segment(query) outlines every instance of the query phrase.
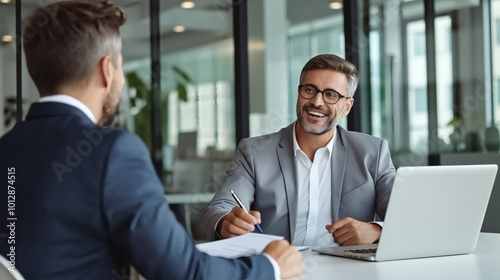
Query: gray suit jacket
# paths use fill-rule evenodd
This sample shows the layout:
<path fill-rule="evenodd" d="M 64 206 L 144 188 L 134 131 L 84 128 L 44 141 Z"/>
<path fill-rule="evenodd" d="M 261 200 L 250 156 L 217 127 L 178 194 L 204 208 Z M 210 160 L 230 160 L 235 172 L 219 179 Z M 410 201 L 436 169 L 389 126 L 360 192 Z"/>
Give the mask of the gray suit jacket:
<path fill-rule="evenodd" d="M 215 195 L 204 214 L 204 220 L 207 225 L 207 237 L 211 240 L 215 240 L 214 227 L 219 219 L 237 205 L 231 195 L 230 190 L 235 191 L 247 209 L 260 211 L 261 215 L 263 233 L 283 236 L 291 242 L 295 232 L 298 202 L 298 187 L 296 181 L 296 168 L 293 147 L 293 124 L 275 133 L 257 137 L 244 139 L 239 144 L 233 161 L 228 168 L 225 181 L 222 187 Z M 331 160 L 332 176 L 331 188 L 332 212 L 333 221 L 345 217 L 350 217 L 363 221 L 373 221 L 377 214 L 379 218 L 384 219 L 390 194 L 395 176 L 395 170 L 389 152 L 387 141 L 365 134 L 347 131 L 341 127 L 337 126 L 337 138 L 334 143 Z"/>

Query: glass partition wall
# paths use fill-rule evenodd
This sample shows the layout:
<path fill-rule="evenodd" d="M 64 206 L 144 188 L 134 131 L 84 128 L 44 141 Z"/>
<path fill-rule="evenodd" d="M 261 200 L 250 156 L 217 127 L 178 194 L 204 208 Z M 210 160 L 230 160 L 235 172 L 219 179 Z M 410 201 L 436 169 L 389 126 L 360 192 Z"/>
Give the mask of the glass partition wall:
<path fill-rule="evenodd" d="M 38 93 L 34 84 L 29 77 L 23 57 L 20 65 L 17 63 L 16 22 L 16 1 L 12 0 L 2 0 L 0 3 L 0 107 L 3 111 L 0 115 L 0 136 L 12 128 L 17 121 L 18 113 L 25 117 L 25 115 L 30 103 L 38 99 Z M 19 11 L 23 17 L 33 10 L 36 5 L 33 0 L 28 3 L 24 3 L 19 7 Z M 17 96 L 18 92 L 18 84 L 22 90 L 22 100 L 18 100 Z M 29 79 L 20 79 L 19 74 Z"/>
<path fill-rule="evenodd" d="M 344 57 L 343 6 L 341 1 L 321 1 L 279 0 L 272 1 L 264 0 L 248 1 L 248 10 L 249 18 L 248 22 L 249 38 L 248 48 L 249 52 L 250 87 L 250 135 L 255 136 L 275 132 L 296 120 L 296 104 L 300 73 L 305 63 L 316 54 L 331 53 Z M 345 117 L 340 124 L 345 126 L 346 122 Z"/>
<path fill-rule="evenodd" d="M 500 0 L 492 0 L 490 7 L 490 31 L 491 37 L 490 42 L 491 58 L 490 56 L 492 74 L 490 87 L 493 93 L 492 97 L 493 113 L 494 117 L 492 123 L 495 126 L 500 124 Z"/>
<path fill-rule="evenodd" d="M 2 135 L 12 127 L 16 122 L 16 84 L 15 71 L 11 71 L 15 68 L 16 61 L 15 59 L 16 55 L 15 44 L 15 6 L 11 3 L 0 3 L 0 16 L 1 20 L 0 29 L 0 90 L 1 94 L 0 103 L 0 108 L 2 108 L 2 112 L 0 115 L 0 135 Z"/>
<path fill-rule="evenodd" d="M 362 10 L 369 18 L 369 50 L 364 51 L 369 59 L 369 76 L 362 76 L 362 83 L 370 83 L 371 107 L 371 134 L 388 139 L 396 165 L 429 165 L 429 154 L 439 155 L 445 153 L 480 152 L 487 151 L 485 143 L 485 131 L 488 126 L 487 105 L 490 93 L 483 90 L 486 76 L 483 45 L 487 42 L 480 31 L 485 28 L 483 20 L 483 6 L 487 1 L 416 1 L 364 1 L 365 6 L 369 2 L 370 8 Z M 432 15 L 425 11 L 425 4 L 433 3 Z"/>

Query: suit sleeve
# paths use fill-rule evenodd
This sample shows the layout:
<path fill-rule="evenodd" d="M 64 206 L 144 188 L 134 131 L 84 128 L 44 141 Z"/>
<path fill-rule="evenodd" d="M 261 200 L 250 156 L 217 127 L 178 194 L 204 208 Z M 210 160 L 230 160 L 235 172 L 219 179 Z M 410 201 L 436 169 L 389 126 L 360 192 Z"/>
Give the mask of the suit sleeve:
<path fill-rule="evenodd" d="M 379 149 L 379 159 L 377 168 L 376 189 L 376 212 L 379 217 L 383 220 L 385 217 L 390 196 L 396 172 L 393 164 L 389 150 L 387 141 L 382 139 Z"/>
<path fill-rule="evenodd" d="M 234 158 L 226 173 L 226 177 L 223 185 L 219 191 L 214 196 L 214 197 L 205 210 L 203 218 L 206 227 L 208 240 L 213 240 L 218 239 L 214 230 L 216 225 L 220 219 L 238 205 L 232 196 L 230 190 L 235 191 L 245 207 L 250 210 L 250 205 L 254 202 L 255 190 L 254 165 L 252 147 L 247 138 L 241 141 L 236 150 Z"/>
<path fill-rule="evenodd" d="M 125 133 L 118 137 L 109 154 L 106 173 L 102 187 L 102 204 L 105 217 L 108 223 L 111 239 L 111 246 L 116 250 L 144 276 L 148 279 L 274 279 L 274 273 L 271 263 L 262 255 L 257 255 L 236 259 L 228 259 L 211 257 L 197 250 L 193 241 L 171 211 L 163 193 L 162 185 L 157 176 L 149 158 L 148 150 L 140 139 L 133 134 Z"/>

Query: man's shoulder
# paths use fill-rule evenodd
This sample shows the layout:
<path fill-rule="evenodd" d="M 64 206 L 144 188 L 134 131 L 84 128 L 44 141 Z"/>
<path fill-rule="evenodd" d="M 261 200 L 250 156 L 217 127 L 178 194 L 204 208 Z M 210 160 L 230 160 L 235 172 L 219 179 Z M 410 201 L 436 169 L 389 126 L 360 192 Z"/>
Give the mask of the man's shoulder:
<path fill-rule="evenodd" d="M 119 128 L 109 127 L 96 126 L 86 130 L 82 130 L 82 134 L 90 141 L 97 146 L 102 142 L 102 147 L 109 147 L 107 149 L 112 149 L 119 153 L 124 152 L 129 153 L 133 153 L 137 152 L 140 154 L 146 152 L 147 154 L 147 148 L 143 140 L 137 135 L 133 133 Z"/>
<path fill-rule="evenodd" d="M 287 127 L 283 128 L 276 132 L 271 133 L 258 136 L 251 137 L 243 139 L 240 143 L 240 146 L 247 146 L 256 147 L 260 150 L 270 149 L 274 149 L 280 144 L 281 140 L 288 136 L 292 137 L 292 130 L 291 125 Z M 288 140 L 291 142 L 291 138 Z"/>
<path fill-rule="evenodd" d="M 117 138 L 135 141 L 139 141 L 143 142 L 140 139 L 140 137 L 133 133 L 123 129 L 114 127 L 107 127 L 98 126 L 91 128 L 91 129 L 95 131 L 99 131 L 104 135 L 108 135 L 114 137 L 112 138 Z"/>
<path fill-rule="evenodd" d="M 353 131 L 349 131 L 341 127 L 338 127 L 338 130 L 341 140 L 344 144 L 349 143 L 354 143 L 358 144 L 358 143 L 367 145 L 371 144 L 378 145 L 385 140 L 381 138 L 364 133 L 360 132 Z"/>
<path fill-rule="evenodd" d="M 261 142 L 275 139 L 279 139 L 283 131 L 283 129 L 280 130 L 272 133 L 255 136 L 243 139 L 243 141 L 252 142 L 250 143 Z"/>
<path fill-rule="evenodd" d="M 78 138 L 84 141 L 88 141 L 97 147 L 102 145 L 103 147 L 116 145 L 117 144 L 123 144 L 136 145 L 143 142 L 138 136 L 128 131 L 119 128 L 111 127 L 106 127 L 102 126 L 92 125 L 85 124 L 80 126 L 76 125 L 73 131 L 73 136 Z"/>

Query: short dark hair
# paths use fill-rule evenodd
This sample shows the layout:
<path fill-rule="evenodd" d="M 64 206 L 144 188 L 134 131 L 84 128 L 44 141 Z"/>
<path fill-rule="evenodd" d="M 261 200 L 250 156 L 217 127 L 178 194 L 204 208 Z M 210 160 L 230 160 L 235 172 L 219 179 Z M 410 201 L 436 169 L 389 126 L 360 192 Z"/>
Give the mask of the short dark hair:
<path fill-rule="evenodd" d="M 58 87 L 66 83 L 84 81 L 97 67 L 101 58 L 108 55 L 112 56 L 112 63 L 116 66 L 118 56 L 121 52 L 121 40 L 118 28 L 126 22 L 126 16 L 122 9 L 108 0 L 76 0 L 72 1 L 55 2 L 49 5 L 37 8 L 34 12 L 25 19 L 23 30 L 23 44 L 29 73 L 37 87 L 41 96 L 55 94 Z"/>
<path fill-rule="evenodd" d="M 359 79 L 359 74 L 356 68 L 353 64 L 346 60 L 336 55 L 332 54 L 321 54 L 312 58 L 306 63 L 301 72 L 300 79 L 300 84 L 302 84 L 303 79 L 306 73 L 311 70 L 321 69 L 332 70 L 338 72 L 344 73 L 348 81 L 348 93 L 351 98 L 354 94 L 358 85 Z"/>

